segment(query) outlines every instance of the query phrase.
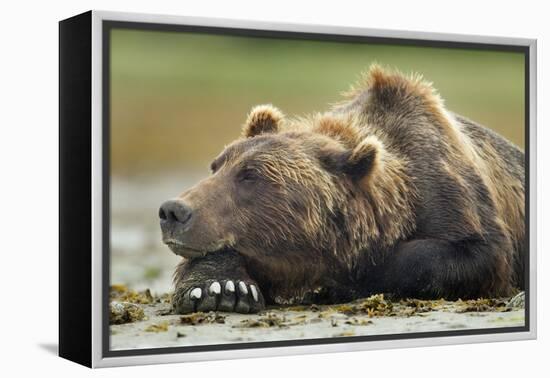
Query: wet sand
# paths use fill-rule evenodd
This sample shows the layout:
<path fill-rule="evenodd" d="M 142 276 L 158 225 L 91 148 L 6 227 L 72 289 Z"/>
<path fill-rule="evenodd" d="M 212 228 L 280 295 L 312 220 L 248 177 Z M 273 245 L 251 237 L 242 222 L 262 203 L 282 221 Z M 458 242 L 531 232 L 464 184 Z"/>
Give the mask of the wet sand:
<path fill-rule="evenodd" d="M 158 299 L 151 304 L 138 304 L 144 311 L 144 320 L 125 324 L 111 325 L 111 350 L 236 343 L 359 336 L 476 329 L 524 326 L 525 314 L 521 300 L 511 304 L 509 300 L 489 300 L 446 302 L 448 301 L 417 301 L 413 300 L 391 303 L 391 311 L 371 312 L 356 310 L 353 306 L 347 305 L 282 308 L 271 308 L 259 314 L 247 315 L 231 313 L 196 313 L 188 315 L 166 315 L 170 310 L 170 304 Z M 485 305 L 486 301 L 492 305 Z"/>

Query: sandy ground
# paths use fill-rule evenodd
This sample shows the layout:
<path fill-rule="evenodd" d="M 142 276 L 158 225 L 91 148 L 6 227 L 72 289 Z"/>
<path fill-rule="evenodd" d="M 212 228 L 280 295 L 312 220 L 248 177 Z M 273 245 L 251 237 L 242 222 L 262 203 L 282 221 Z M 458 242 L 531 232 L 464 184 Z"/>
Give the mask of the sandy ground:
<path fill-rule="evenodd" d="M 170 309 L 170 304 L 161 299 L 155 298 L 152 304 L 136 304 L 143 309 L 143 320 L 125 324 L 111 325 L 111 350 L 215 344 L 302 339 L 326 338 L 346 336 L 374 335 L 453 330 L 524 326 L 525 315 L 522 300 L 486 300 L 450 302 L 444 301 L 422 301 L 412 300 L 393 303 L 384 300 L 369 307 L 375 310 L 369 312 L 363 303 L 372 304 L 368 299 L 342 305 L 282 308 L 272 308 L 259 314 L 249 315 L 229 313 L 198 313 L 187 315 L 166 315 Z"/>

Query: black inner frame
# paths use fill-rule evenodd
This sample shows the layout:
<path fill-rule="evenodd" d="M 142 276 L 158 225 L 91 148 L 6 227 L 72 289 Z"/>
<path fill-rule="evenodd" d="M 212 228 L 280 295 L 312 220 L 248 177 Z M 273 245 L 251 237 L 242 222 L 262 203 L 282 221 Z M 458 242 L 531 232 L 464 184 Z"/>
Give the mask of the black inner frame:
<path fill-rule="evenodd" d="M 368 44 L 378 44 L 425 47 L 502 51 L 523 53 L 524 57 L 525 145 L 525 191 L 526 250 L 530 252 L 530 211 L 529 207 L 530 189 L 530 72 L 529 46 L 444 41 L 440 40 L 425 40 L 417 39 L 325 34 L 319 33 L 257 30 L 234 28 L 135 22 L 104 20 L 102 24 L 102 113 L 103 142 L 102 147 L 103 201 L 102 205 L 103 213 L 102 225 L 103 229 L 102 252 L 103 263 L 102 278 L 102 357 L 114 357 L 230 350 L 243 349 L 285 347 L 311 345 L 422 338 L 524 332 L 530 331 L 530 278 L 529 273 L 530 253 L 525 254 L 525 325 L 521 327 L 507 327 L 394 334 L 289 340 L 189 346 L 149 348 L 110 351 L 109 311 L 110 261 L 110 126 L 110 57 L 111 49 L 110 38 L 112 29 L 127 29 L 172 32 L 183 32 L 250 37 L 295 39 Z"/>

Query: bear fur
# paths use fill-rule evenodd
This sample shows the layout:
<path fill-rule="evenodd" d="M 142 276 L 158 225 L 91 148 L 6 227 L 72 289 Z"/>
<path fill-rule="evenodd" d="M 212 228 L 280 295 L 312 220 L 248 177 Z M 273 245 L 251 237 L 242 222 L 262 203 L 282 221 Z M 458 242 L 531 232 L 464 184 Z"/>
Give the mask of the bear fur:
<path fill-rule="evenodd" d="M 410 76 L 373 66 L 339 104 L 326 112 L 303 118 L 289 118 L 273 106 L 264 105 L 254 108 L 247 118 L 241 138 L 228 145 L 212 164 L 212 175 L 161 207 L 161 224 L 164 242 L 176 253 L 184 257 L 175 274 L 174 309 L 180 313 L 198 310 L 256 312 L 266 304 L 337 303 L 376 293 L 387 293 L 397 297 L 437 298 L 458 299 L 510 295 L 515 288 L 523 289 L 526 251 L 525 218 L 525 160 L 523 151 L 492 131 L 446 109 L 432 86 L 418 76 Z"/>

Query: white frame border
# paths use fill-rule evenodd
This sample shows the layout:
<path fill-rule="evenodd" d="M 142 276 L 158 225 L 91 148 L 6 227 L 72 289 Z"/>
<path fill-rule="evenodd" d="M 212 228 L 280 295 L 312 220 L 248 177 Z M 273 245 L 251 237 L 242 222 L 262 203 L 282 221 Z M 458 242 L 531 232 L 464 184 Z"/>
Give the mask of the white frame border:
<path fill-rule="evenodd" d="M 530 39 L 404 31 L 302 24 L 278 23 L 225 19 L 101 11 L 92 11 L 92 294 L 92 367 L 104 367 L 213 360 L 323 353 L 411 347 L 536 339 L 537 292 L 536 287 L 537 215 L 537 165 L 536 110 L 537 40 Z M 102 129 L 102 24 L 103 20 L 167 24 L 174 24 L 262 30 L 368 36 L 373 37 L 414 39 L 472 43 L 513 45 L 529 47 L 529 69 L 530 107 L 524 111 L 529 111 L 530 181 L 530 246 L 529 289 L 530 307 L 529 311 L 530 332 L 522 332 L 476 335 L 464 335 L 410 339 L 374 341 L 298 346 L 293 346 L 163 354 L 154 354 L 138 356 L 102 357 L 102 218 Z"/>

